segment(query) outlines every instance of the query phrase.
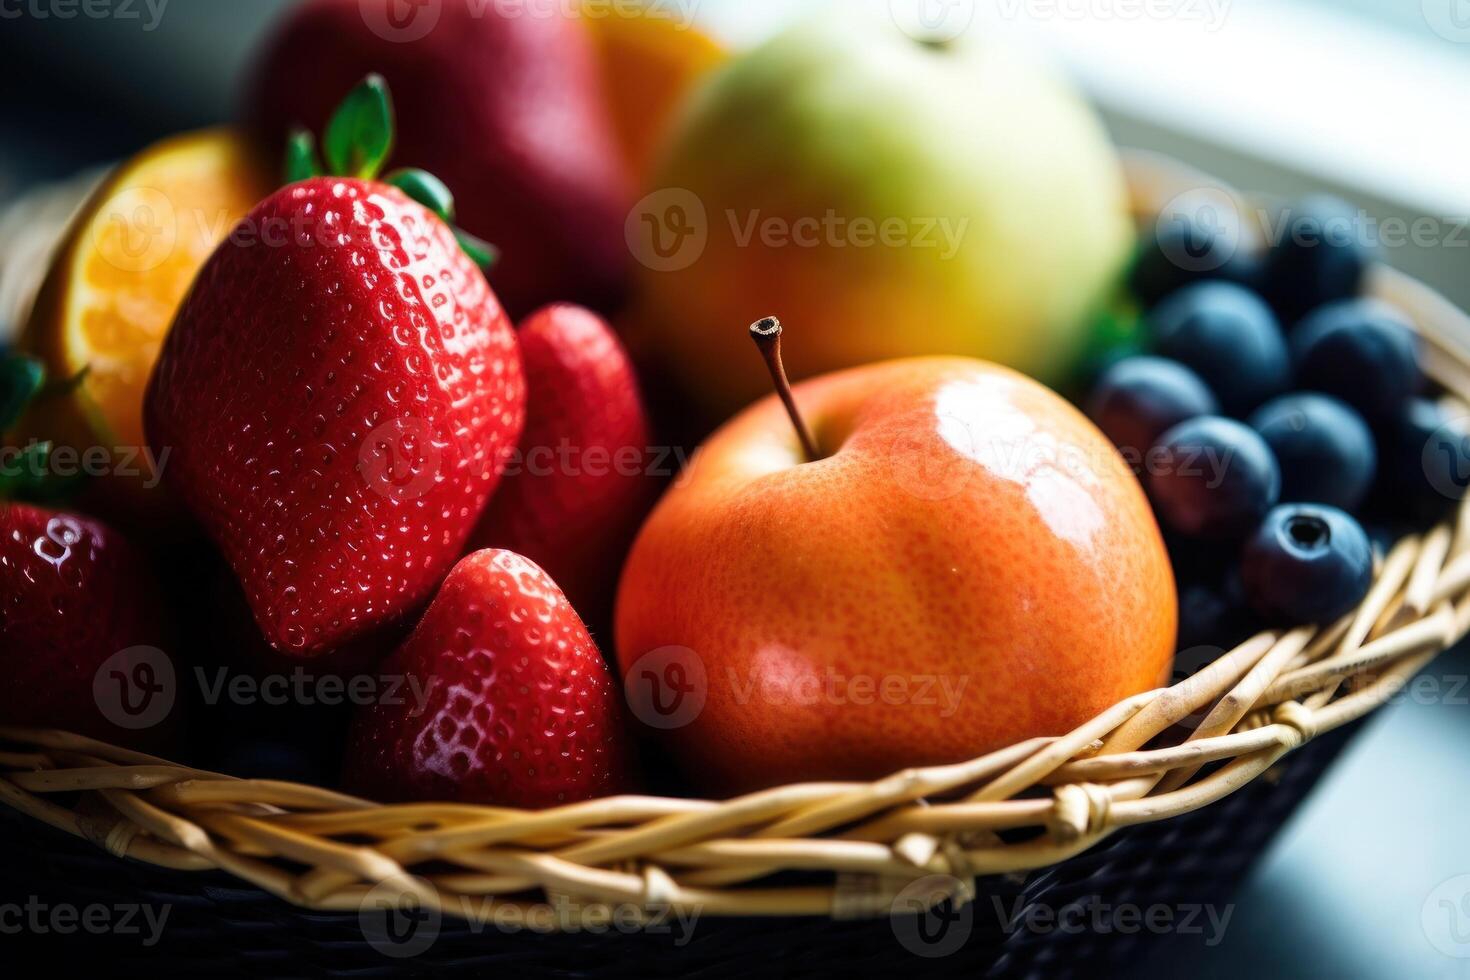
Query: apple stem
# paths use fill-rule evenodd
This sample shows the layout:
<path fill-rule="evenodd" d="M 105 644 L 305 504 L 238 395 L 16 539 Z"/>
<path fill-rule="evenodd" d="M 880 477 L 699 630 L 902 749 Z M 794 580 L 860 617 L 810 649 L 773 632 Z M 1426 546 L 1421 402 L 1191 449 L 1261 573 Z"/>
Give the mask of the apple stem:
<path fill-rule="evenodd" d="M 782 325 L 775 316 L 761 318 L 750 326 L 750 333 L 766 364 L 776 391 L 782 402 L 809 461 L 814 461 L 820 458 L 816 445 L 797 408 L 781 356 Z"/>

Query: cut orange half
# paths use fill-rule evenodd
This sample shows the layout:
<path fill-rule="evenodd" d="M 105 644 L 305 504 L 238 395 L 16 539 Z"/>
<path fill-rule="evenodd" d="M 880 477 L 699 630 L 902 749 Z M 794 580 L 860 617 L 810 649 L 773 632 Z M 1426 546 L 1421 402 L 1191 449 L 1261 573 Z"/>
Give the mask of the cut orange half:
<path fill-rule="evenodd" d="M 581 16 L 591 35 L 598 58 L 604 97 L 618 139 L 633 174 L 640 180 L 646 175 L 675 114 L 694 85 L 710 71 L 729 59 L 724 47 L 690 24 L 682 4 L 648 4 L 638 7 L 610 0 L 581 0 Z"/>
<path fill-rule="evenodd" d="M 45 400 L 25 426 L 29 434 L 79 448 L 140 449 L 146 445 L 142 417 L 143 398 L 149 375 L 176 311 L 205 259 L 270 187 L 245 142 L 230 130 L 216 129 L 181 135 L 153 145 L 116 168 L 76 215 L 50 269 L 21 342 L 21 348 L 42 359 L 53 381 L 84 375 L 66 395 Z"/>

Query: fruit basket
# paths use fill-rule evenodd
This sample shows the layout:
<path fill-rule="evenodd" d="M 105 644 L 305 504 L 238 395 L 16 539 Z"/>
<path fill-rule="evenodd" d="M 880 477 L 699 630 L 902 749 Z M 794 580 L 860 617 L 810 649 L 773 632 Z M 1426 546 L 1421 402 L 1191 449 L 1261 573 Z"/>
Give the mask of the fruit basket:
<path fill-rule="evenodd" d="M 575 975 L 731 974 L 750 945 L 808 967 L 872 966 L 877 960 L 988 975 L 1055 974 L 1069 964 L 1115 962 L 1142 941 L 1136 930 L 1026 928 L 1028 910 L 1220 902 L 1363 719 L 1470 628 L 1470 525 L 1463 508 L 1454 519 L 1400 539 L 1378 562 L 1373 586 L 1357 610 L 1328 625 L 1258 633 L 1171 687 L 1129 697 L 1068 734 L 1030 740 L 967 762 L 898 772 L 877 782 L 793 784 L 724 801 L 624 795 L 536 811 L 448 804 L 381 805 L 321 788 L 203 771 L 64 732 L 0 726 L 0 795 L 7 823 L 0 874 L 11 892 L 77 902 L 150 903 L 176 910 L 177 923 L 154 949 L 118 934 L 78 937 L 74 950 L 103 943 L 109 956 L 148 955 L 150 969 L 229 965 L 245 973 L 365 974 L 500 967 Z M 1470 320 L 1431 290 L 1385 267 L 1376 267 L 1368 291 L 1408 312 L 1425 343 L 1425 369 L 1451 402 L 1470 401 Z M 1145 224 L 1184 193 L 1222 185 L 1163 158 L 1133 153 L 1127 163 L 1137 219 Z"/>

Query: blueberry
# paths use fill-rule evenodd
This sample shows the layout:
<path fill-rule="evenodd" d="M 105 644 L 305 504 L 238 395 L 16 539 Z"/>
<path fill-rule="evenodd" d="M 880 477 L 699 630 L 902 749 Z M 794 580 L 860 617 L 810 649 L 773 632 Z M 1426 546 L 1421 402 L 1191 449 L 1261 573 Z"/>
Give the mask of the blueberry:
<path fill-rule="evenodd" d="M 1258 263 L 1237 244 L 1238 236 L 1233 236 L 1202 220 L 1199 214 L 1173 213 L 1162 218 L 1144 238 L 1129 281 L 1133 294 L 1144 308 L 1151 308 L 1169 294 L 1194 283 L 1218 279 L 1247 285 L 1255 283 L 1259 277 Z"/>
<path fill-rule="evenodd" d="M 1217 400 L 1197 374 L 1177 362 L 1153 356 L 1135 356 L 1118 361 L 1102 373 L 1087 402 L 1087 414 L 1132 463 L 1136 464 L 1164 431 L 1188 419 L 1218 412 Z"/>
<path fill-rule="evenodd" d="M 1372 550 L 1367 534 L 1353 518 L 1337 508 L 1311 504 L 1289 504 L 1274 508 L 1243 550 L 1240 570 L 1248 599 L 1256 612 L 1273 625 L 1325 624 L 1335 620 L 1356 607 L 1367 593 L 1373 578 Z"/>
<path fill-rule="evenodd" d="M 1255 431 L 1236 421 L 1218 416 L 1203 416 L 1170 428 L 1150 451 L 1145 462 L 1147 489 L 1159 518 L 1167 529 L 1188 537 L 1220 540 L 1240 537 L 1252 530 L 1280 497 L 1280 470 L 1271 450 Z"/>
<path fill-rule="evenodd" d="M 1285 209 L 1278 223 L 1277 239 L 1269 250 L 1264 263 L 1264 292 L 1285 325 L 1289 326 L 1317 307 L 1358 295 L 1370 256 L 1368 249 L 1360 243 L 1358 211 L 1345 201 L 1329 196 L 1312 196 L 1296 202 Z"/>
<path fill-rule="evenodd" d="M 1282 396 L 1266 404 L 1251 416 L 1250 423 L 1276 455 L 1281 471 L 1281 502 L 1319 502 L 1351 512 L 1361 504 L 1373 483 L 1377 467 L 1377 452 L 1371 431 L 1358 413 L 1337 399 L 1322 394 L 1306 393 Z"/>
<path fill-rule="evenodd" d="M 1323 307 L 1302 321 L 1290 340 L 1297 387 L 1331 394 L 1357 409 L 1370 421 L 1394 416 L 1421 385 L 1417 337 L 1393 308 L 1371 300 L 1350 300 Z"/>
<path fill-rule="evenodd" d="M 1470 418 L 1454 416 L 1433 400 L 1411 398 L 1395 418 L 1379 428 L 1379 450 L 1383 461 L 1380 474 L 1381 502 L 1396 516 L 1406 517 L 1420 525 L 1434 522 L 1449 515 L 1470 491 Z"/>
<path fill-rule="evenodd" d="M 1211 388 L 1227 414 L 1240 418 L 1268 399 L 1286 390 L 1291 373 L 1285 341 L 1274 315 L 1259 297 L 1239 285 L 1221 282 L 1207 282 L 1187 287 L 1165 299 L 1150 315 L 1150 324 L 1156 353 L 1183 363 L 1195 371 Z"/>

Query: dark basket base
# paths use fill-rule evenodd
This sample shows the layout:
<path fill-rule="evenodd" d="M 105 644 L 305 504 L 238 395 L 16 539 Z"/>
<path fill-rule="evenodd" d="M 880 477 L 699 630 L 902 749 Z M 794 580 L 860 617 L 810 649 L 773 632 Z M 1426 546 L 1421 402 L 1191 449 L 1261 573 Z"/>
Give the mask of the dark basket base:
<path fill-rule="evenodd" d="M 1202 949 L 1211 932 L 1206 910 L 1222 912 L 1248 869 L 1358 728 L 1356 724 L 1320 737 L 1287 757 L 1266 776 L 1217 804 L 1173 820 L 1125 829 L 1090 851 L 1043 872 L 980 879 L 976 901 L 961 911 L 907 919 L 838 922 L 812 919 L 698 919 L 687 932 L 675 922 L 666 933 L 544 934 L 509 932 L 445 917 L 428 948 L 411 957 L 386 956 L 366 940 L 358 915 L 301 910 L 222 874 L 173 872 L 119 859 L 0 807 L 6 830 L 0 849 L 0 907 L 38 901 L 50 910 L 98 905 L 111 909 L 140 904 L 169 912 L 159 940 L 145 946 L 150 929 L 141 915 L 132 920 L 138 932 L 75 928 L 67 935 L 0 918 L 6 949 L 31 945 L 55 967 L 104 961 L 112 972 L 183 973 L 194 975 L 388 976 L 469 971 L 515 976 L 588 977 L 743 976 L 770 964 L 797 975 L 886 972 L 977 977 L 1056 977 L 1103 974 L 1145 953 L 1145 943 L 1164 930 L 1197 937 Z M 1169 916 L 1173 925 L 1150 924 L 1149 914 Z"/>

